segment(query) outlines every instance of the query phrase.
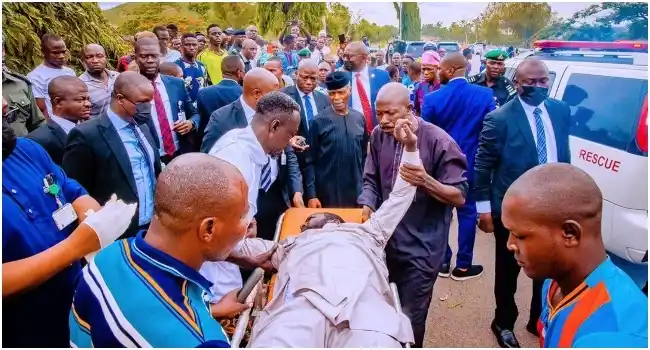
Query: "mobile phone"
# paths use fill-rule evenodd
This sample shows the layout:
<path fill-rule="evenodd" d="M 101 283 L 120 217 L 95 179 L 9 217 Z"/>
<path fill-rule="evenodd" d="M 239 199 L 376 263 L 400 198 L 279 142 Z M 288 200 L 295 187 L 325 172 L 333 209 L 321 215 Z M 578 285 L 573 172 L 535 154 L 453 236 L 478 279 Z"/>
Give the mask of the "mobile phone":
<path fill-rule="evenodd" d="M 298 25 L 298 21 L 296 20 L 292 20 L 291 23 L 292 26 L 294 26 Z"/>
<path fill-rule="evenodd" d="M 342 44 L 346 42 L 346 35 L 344 34 L 340 34 L 338 35 L 339 43 Z"/>

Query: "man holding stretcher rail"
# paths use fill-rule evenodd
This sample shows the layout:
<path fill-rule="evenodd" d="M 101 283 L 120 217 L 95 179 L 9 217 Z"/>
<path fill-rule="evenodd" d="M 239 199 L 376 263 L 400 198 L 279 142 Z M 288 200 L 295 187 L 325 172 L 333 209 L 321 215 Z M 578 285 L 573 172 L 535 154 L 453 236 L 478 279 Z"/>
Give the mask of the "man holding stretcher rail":
<path fill-rule="evenodd" d="M 303 225 L 301 235 L 281 241 L 271 259 L 272 264 L 278 271 L 274 293 L 275 297 L 261 313 L 253 328 L 250 346 L 258 347 L 401 347 L 401 343 L 413 343 L 413 334 L 409 320 L 402 312 L 396 312 L 388 280 L 388 272 L 384 259 L 384 247 L 414 199 L 416 188 L 398 175 L 390 196 L 377 211 L 364 224 L 346 223 L 338 216 L 330 213 L 317 213 L 310 216 Z M 411 121 L 404 119 L 397 122 L 395 128 L 395 137 L 404 147 L 400 166 L 407 163 L 417 165 L 422 164 L 417 147 L 417 137 L 411 129 Z M 240 252 L 254 256 L 274 248 L 275 243 L 259 239 L 246 239 Z"/>

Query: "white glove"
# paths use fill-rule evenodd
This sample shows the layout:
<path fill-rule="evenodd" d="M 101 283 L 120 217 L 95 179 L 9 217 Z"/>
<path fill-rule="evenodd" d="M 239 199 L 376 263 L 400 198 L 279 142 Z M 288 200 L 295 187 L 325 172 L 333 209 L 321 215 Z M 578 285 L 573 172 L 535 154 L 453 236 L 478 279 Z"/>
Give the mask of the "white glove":
<path fill-rule="evenodd" d="M 119 201 L 114 193 L 108 202 L 100 209 L 96 212 L 90 211 L 86 213 L 87 216 L 83 223 L 91 227 L 97 236 L 100 242 L 100 250 L 113 242 L 126 231 L 136 211 L 137 203 L 127 204 L 120 200 Z M 96 252 L 89 254 L 86 258 L 89 262 Z"/>

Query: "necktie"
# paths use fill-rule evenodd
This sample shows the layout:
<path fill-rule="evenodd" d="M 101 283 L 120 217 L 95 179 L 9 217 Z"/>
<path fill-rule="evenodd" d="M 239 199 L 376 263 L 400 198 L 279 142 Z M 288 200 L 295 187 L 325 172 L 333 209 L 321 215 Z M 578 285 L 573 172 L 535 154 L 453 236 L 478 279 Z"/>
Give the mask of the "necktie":
<path fill-rule="evenodd" d="M 159 123 L 161 135 L 163 142 L 163 149 L 166 155 L 172 156 L 175 153 L 176 149 L 173 139 L 170 123 L 169 123 L 160 92 L 157 87 L 155 81 L 151 81 L 154 89 L 154 101 L 157 117 Z"/>
<path fill-rule="evenodd" d="M 153 163 L 145 146 L 145 144 L 137 130 L 137 126 L 135 124 L 129 123 L 127 127 L 130 129 L 136 139 L 138 146 L 139 149 L 142 153 L 145 159 L 150 170 L 150 175 L 153 181 L 155 177 L 153 169 Z"/>
<path fill-rule="evenodd" d="M 245 64 L 245 72 L 247 72 L 251 70 L 251 65 L 250 61 L 246 61 Z"/>
<path fill-rule="evenodd" d="M 540 108 L 535 108 L 533 113 L 535 121 L 537 132 L 537 147 L 538 160 L 539 164 L 543 164 L 547 163 L 547 153 L 545 133 L 544 126 L 541 117 L 542 112 Z"/>
<path fill-rule="evenodd" d="M 368 132 L 371 133 L 374 127 L 374 124 L 372 115 L 372 111 L 369 100 L 362 82 L 360 78 L 360 73 L 355 73 L 357 92 L 359 96 L 361 103 L 364 115 L 366 119 L 366 127 Z"/>
<path fill-rule="evenodd" d="M 266 163 L 262 169 L 261 173 L 260 188 L 264 190 L 265 192 L 269 189 L 272 182 L 271 181 L 271 173 L 270 158 L 268 158 Z"/>
<path fill-rule="evenodd" d="M 304 102 L 307 120 L 307 128 L 312 119 L 313 121 L 314 115 L 313 110 L 311 102 L 311 97 L 308 95 L 304 95 Z"/>

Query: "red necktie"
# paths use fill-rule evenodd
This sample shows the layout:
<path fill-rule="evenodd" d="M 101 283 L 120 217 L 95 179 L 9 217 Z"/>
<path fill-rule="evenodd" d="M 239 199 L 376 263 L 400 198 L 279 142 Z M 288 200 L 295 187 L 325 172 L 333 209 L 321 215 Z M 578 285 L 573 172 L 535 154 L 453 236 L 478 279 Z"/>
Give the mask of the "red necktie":
<path fill-rule="evenodd" d="M 154 89 L 154 102 L 163 142 L 163 147 L 165 154 L 171 156 L 175 153 L 176 149 L 174 142 L 171 129 L 160 93 L 156 85 L 155 81 L 151 81 Z"/>
<path fill-rule="evenodd" d="M 374 123 L 372 115 L 372 111 L 369 100 L 362 82 L 360 78 L 360 73 L 356 73 L 355 76 L 356 80 L 357 92 L 358 92 L 364 115 L 366 119 L 366 127 L 368 132 L 371 133 L 374 127 Z"/>

